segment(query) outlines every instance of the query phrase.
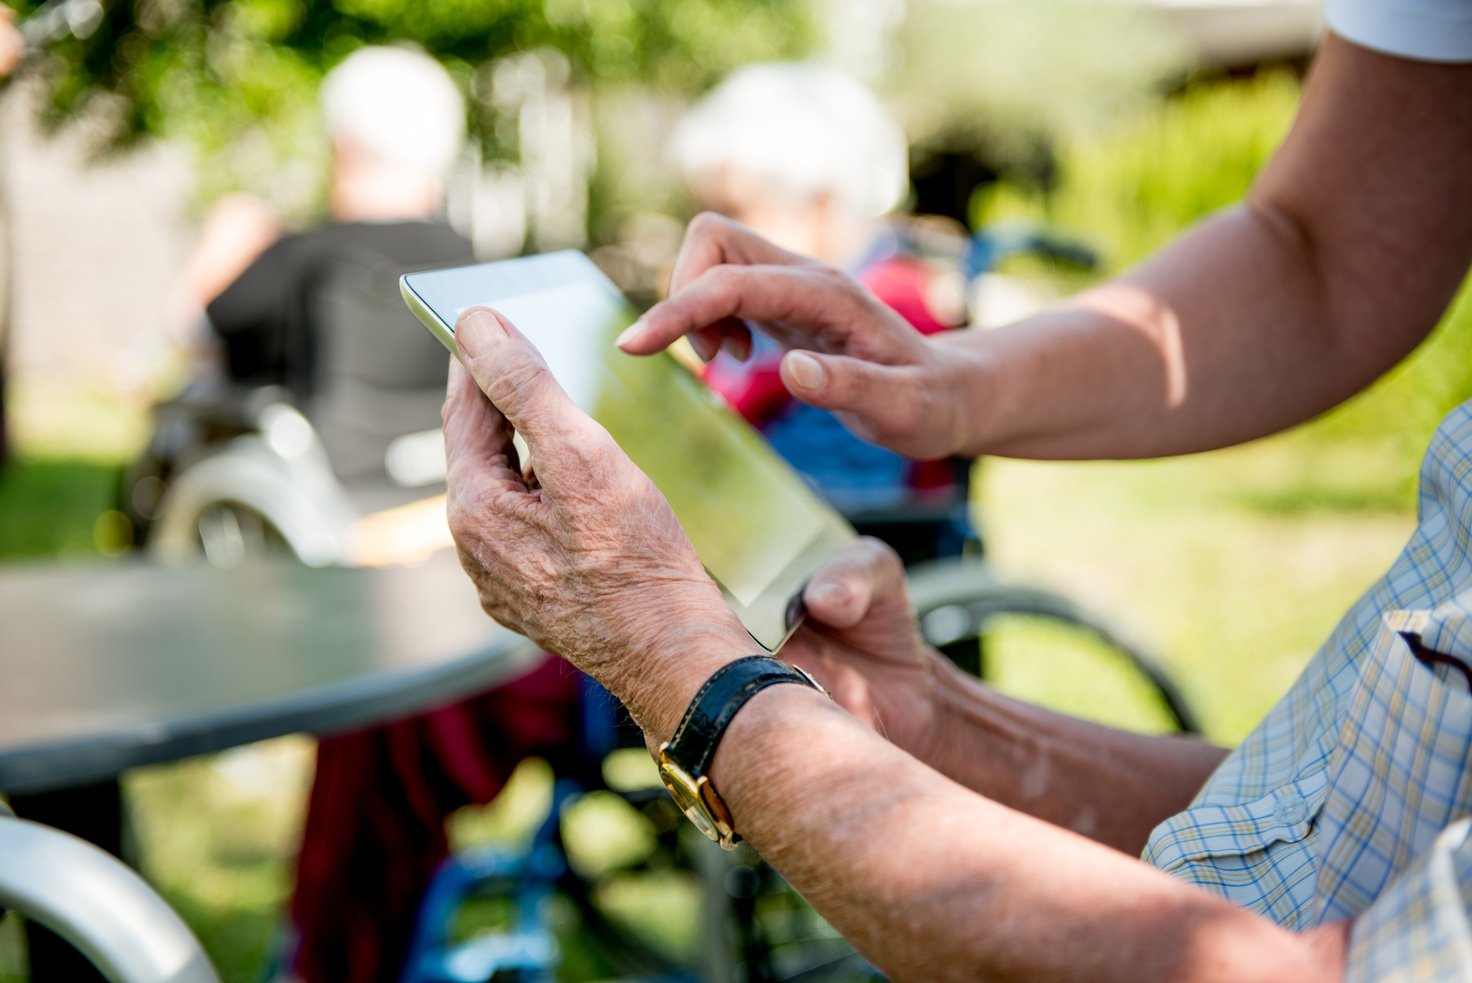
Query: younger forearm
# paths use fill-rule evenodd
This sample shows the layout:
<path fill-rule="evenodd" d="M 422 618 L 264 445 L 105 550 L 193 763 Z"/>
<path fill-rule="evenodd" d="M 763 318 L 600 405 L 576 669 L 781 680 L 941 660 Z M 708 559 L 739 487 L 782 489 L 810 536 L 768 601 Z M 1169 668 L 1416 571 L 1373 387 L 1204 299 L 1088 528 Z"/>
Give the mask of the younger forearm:
<path fill-rule="evenodd" d="M 957 445 L 963 453 L 1068 459 L 1156 457 L 1223 447 L 1284 429 L 1341 402 L 1386 370 L 1430 328 L 1388 330 L 1356 318 L 1352 310 L 1332 314 L 1318 260 L 1290 224 L 1264 209 L 1243 206 L 1209 219 L 1136 270 L 1022 322 L 992 332 L 964 331 L 938 337 L 934 344 L 958 348 L 964 355 L 954 388 L 967 410 Z"/>

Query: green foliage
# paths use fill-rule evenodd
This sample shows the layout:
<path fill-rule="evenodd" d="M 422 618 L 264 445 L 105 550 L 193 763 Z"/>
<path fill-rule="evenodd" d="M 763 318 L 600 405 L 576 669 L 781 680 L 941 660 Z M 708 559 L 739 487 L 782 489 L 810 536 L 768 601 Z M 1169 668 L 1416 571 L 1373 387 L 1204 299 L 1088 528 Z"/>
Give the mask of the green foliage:
<path fill-rule="evenodd" d="M 1161 246 L 1193 222 L 1240 199 L 1286 133 L 1298 102 L 1299 86 L 1294 76 L 1276 72 L 1244 82 L 1212 82 L 1189 87 L 1176 97 L 1137 114 L 1111 132 L 1064 140 L 1058 149 L 1059 183 L 1050 193 L 1003 184 L 977 203 L 979 221 L 1022 216 L 1051 222 L 1086 236 L 1118 268 L 1134 263 Z"/>
<path fill-rule="evenodd" d="M 125 146 L 145 136 L 181 137 L 201 152 L 202 198 L 244 186 L 265 194 L 287 209 L 300 211 L 320 198 L 320 177 L 326 157 L 315 105 L 315 88 L 323 72 L 360 45 L 411 42 L 438 56 L 478 99 L 486 95 L 478 69 L 502 56 L 542 48 L 556 50 L 566 57 L 575 83 L 592 87 L 621 82 L 677 93 L 698 92 L 741 63 L 755 59 L 797 57 L 807 50 L 813 35 L 807 4 L 796 0 L 552 0 L 112 0 L 100 28 L 86 40 L 70 38 L 54 44 L 43 65 L 48 119 L 54 126 L 84 114 L 101 121 L 107 147 Z M 472 131 L 494 143 L 494 118 L 472 110 Z M 40 5 L 34 0 L 22 0 L 22 17 Z"/>
<path fill-rule="evenodd" d="M 1049 149 L 1063 140 L 1097 132 L 1154 100 L 1163 86 L 1180 78 L 1188 67 L 1189 51 L 1183 40 L 1138 6 L 1093 0 L 1051 0 L 1046 4 L 1025 0 L 912 0 L 896 41 L 900 57 L 885 87 L 894 94 L 918 152 L 941 151 L 968 153 L 1008 174 L 1045 171 Z"/>

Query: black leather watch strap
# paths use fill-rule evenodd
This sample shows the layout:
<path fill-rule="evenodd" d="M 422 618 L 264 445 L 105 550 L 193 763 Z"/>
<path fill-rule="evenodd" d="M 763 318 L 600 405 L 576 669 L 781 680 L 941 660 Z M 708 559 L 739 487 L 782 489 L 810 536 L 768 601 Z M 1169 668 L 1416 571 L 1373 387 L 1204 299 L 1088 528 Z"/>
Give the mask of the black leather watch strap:
<path fill-rule="evenodd" d="M 796 683 L 823 691 L 812 678 L 790 665 L 768 655 L 754 655 L 728 663 L 712 675 L 696 694 L 666 748 L 666 753 L 694 778 L 703 776 L 727 727 L 736 714 L 752 696 L 769 686 L 782 683 Z"/>

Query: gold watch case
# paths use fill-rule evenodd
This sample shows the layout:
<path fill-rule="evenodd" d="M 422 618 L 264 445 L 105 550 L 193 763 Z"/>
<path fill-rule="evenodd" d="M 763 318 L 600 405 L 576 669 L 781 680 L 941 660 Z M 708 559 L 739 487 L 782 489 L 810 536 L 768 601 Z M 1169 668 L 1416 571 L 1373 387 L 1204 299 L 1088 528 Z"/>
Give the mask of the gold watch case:
<path fill-rule="evenodd" d="M 658 774 L 665 787 L 683 813 L 703 834 L 726 850 L 734 850 L 737 842 L 732 819 L 728 808 L 706 776 L 694 777 L 668 755 L 669 741 L 660 746 L 657 759 Z"/>

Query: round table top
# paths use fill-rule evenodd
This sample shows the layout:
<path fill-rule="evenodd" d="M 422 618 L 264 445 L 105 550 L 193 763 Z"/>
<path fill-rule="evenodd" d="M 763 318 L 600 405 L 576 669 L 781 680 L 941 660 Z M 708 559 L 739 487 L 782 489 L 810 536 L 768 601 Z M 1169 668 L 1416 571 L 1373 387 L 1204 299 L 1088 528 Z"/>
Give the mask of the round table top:
<path fill-rule="evenodd" d="M 83 565 L 25 564 L 0 568 L 0 791 L 17 795 L 102 779 L 129 767 L 166 761 L 294 732 L 324 733 L 392 719 L 484 690 L 535 665 L 541 657 L 532 644 L 497 624 L 481 611 L 473 587 L 450 553 L 442 553 L 420 567 L 311 569 L 285 560 L 222 570 L 206 567 L 167 567 L 136 561 Z"/>

